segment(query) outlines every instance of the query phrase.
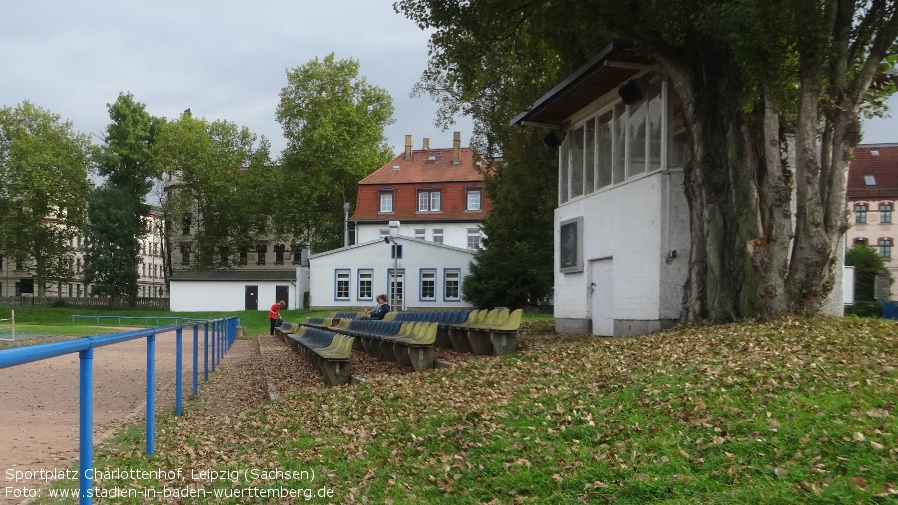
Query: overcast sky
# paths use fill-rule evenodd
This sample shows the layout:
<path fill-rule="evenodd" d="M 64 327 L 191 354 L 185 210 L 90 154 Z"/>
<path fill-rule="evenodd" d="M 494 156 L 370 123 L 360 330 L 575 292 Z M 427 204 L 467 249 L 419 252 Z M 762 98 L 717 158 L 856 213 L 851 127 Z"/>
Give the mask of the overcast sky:
<path fill-rule="evenodd" d="M 26 100 L 74 122 L 75 129 L 92 135 L 99 144 L 109 120 L 106 104 L 114 102 L 120 92 L 130 92 L 154 115 L 175 118 L 189 107 L 194 117 L 229 120 L 271 140 L 274 157 L 285 147 L 281 126 L 274 119 L 280 91 L 286 84 L 286 71 L 333 52 L 338 59 L 356 59 L 360 64 L 360 74 L 371 84 L 386 89 L 393 98 L 395 123 L 385 129 L 389 144 L 398 153 L 404 146 L 404 135 L 411 134 L 418 149 L 423 137 L 430 137 L 432 147 L 452 147 L 452 131 L 442 132 L 432 124 L 437 106 L 429 97 L 410 98 L 409 94 L 427 64 L 427 34 L 393 10 L 391 0 L 262 0 L 172 1 L 138 2 L 99 0 L 85 2 L 0 0 L 0 106 L 14 106 Z M 470 143 L 471 121 L 461 117 L 455 128 L 462 132 L 462 145 Z"/>
<path fill-rule="evenodd" d="M 352 58 L 360 62 L 360 73 L 372 84 L 386 89 L 393 97 L 396 122 L 385 129 L 389 144 L 397 154 L 403 147 L 405 134 L 412 134 L 415 147 L 420 149 L 422 137 L 430 137 L 432 147 L 451 147 L 452 131 L 442 132 L 433 125 L 436 107 L 429 97 L 410 98 L 409 93 L 427 64 L 427 34 L 392 9 L 392 0 L 254 0 L 210 0 L 138 2 L 99 0 L 85 2 L 0 0 L 0 106 L 14 106 L 26 100 L 72 121 L 76 130 L 91 134 L 98 144 L 109 121 L 106 105 L 115 101 L 120 92 L 129 92 L 146 105 L 148 113 L 172 119 L 189 107 L 195 117 L 229 120 L 271 140 L 273 157 L 278 155 L 285 144 L 275 113 L 281 88 L 286 84 L 286 70 L 334 52 L 338 59 Z M 898 119 L 872 121 L 864 125 L 864 143 L 898 142 Z M 471 120 L 461 117 L 454 129 L 461 131 L 463 146 L 470 142 Z M 892 97 L 892 108 L 898 115 L 898 99 Z"/>

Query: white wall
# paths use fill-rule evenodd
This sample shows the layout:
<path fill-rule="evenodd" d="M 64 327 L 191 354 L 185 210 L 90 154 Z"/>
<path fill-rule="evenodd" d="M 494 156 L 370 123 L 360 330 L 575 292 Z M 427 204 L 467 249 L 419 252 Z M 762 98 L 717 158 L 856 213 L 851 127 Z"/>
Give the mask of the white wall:
<path fill-rule="evenodd" d="M 373 300 L 361 300 L 358 296 L 358 270 L 363 269 L 373 269 L 373 295 L 388 293 L 389 272 L 394 266 L 394 261 L 391 257 L 391 247 L 378 237 L 376 240 L 311 256 L 310 303 L 312 307 L 336 307 L 359 308 L 372 307 L 377 303 Z M 405 271 L 405 308 L 447 308 L 451 307 L 466 308 L 472 305 L 460 300 L 444 300 L 444 269 L 459 269 L 461 280 L 469 273 L 473 251 L 436 244 L 399 235 L 397 242 L 403 246 L 403 257 L 398 260 L 399 271 Z M 420 299 L 420 269 L 436 269 L 436 300 L 430 301 Z M 338 269 L 350 269 L 350 300 L 335 300 L 335 276 Z"/>
<path fill-rule="evenodd" d="M 425 240 L 433 241 L 433 229 L 442 229 L 444 237 L 443 244 L 463 249 L 467 249 L 467 230 L 480 227 L 480 220 L 471 222 L 451 223 L 441 223 L 437 222 L 421 223 L 406 222 L 400 223 L 400 235 L 414 237 L 414 229 L 425 229 Z M 389 228 L 387 224 L 358 224 L 356 243 L 361 244 L 377 240 L 383 240 L 380 230 Z"/>
<path fill-rule="evenodd" d="M 297 291 L 296 286 L 288 281 L 179 281 L 172 280 L 171 285 L 170 305 L 172 311 L 240 311 L 245 310 L 245 286 L 250 285 L 258 286 L 258 310 L 267 312 L 270 307 L 276 300 L 276 286 L 290 285 L 290 308 L 296 307 Z"/>
<path fill-rule="evenodd" d="M 589 298 L 590 260 L 613 258 L 613 286 L 595 286 L 595 289 L 611 289 L 613 296 L 613 316 L 615 320 L 653 320 L 678 318 L 681 304 L 683 283 L 688 270 L 689 240 L 688 214 L 682 188 L 683 172 L 656 172 L 571 201 L 555 210 L 555 318 L 584 320 L 591 318 Z M 559 238 L 560 222 L 577 217 L 583 217 L 584 238 L 582 246 L 584 271 L 575 273 L 560 273 L 559 268 Z M 671 251 L 676 251 L 676 257 L 671 258 Z"/>

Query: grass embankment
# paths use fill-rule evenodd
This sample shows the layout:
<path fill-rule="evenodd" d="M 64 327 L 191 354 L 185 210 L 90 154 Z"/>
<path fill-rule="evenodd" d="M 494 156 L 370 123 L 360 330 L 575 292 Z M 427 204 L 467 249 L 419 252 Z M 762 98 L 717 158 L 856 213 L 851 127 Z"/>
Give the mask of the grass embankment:
<path fill-rule="evenodd" d="M 287 488 L 333 491 L 331 499 L 313 497 L 319 503 L 648 503 L 894 503 L 898 496 L 898 428 L 894 403 L 898 397 L 898 329 L 893 321 L 850 319 L 788 319 L 766 324 L 695 325 L 633 339 L 522 336 L 527 349 L 508 357 L 478 359 L 455 368 L 379 379 L 365 384 L 332 388 L 311 387 L 254 410 L 227 417 L 210 417 L 189 412 L 184 418 L 163 418 L 157 427 L 156 458 L 142 456 L 139 430 L 97 453 L 96 467 L 114 469 L 182 469 L 184 476 L 176 479 L 112 479 L 96 483 L 107 488 L 152 488 L 158 492 L 157 499 L 97 499 L 96 503 L 165 503 L 164 490 L 191 488 L 237 490 Z M 190 480 L 191 471 L 219 470 L 225 478 L 214 482 Z M 250 472 L 277 470 L 314 472 L 314 480 L 304 474 L 288 478 Z M 186 499 L 186 503 L 245 503 L 249 494 L 240 499 Z"/>

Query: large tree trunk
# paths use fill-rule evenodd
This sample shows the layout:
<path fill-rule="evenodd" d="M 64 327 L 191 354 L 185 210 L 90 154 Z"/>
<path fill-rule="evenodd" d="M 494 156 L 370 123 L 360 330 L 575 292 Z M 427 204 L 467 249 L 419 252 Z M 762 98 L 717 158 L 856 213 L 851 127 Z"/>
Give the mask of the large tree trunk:
<path fill-rule="evenodd" d="M 744 317 L 774 318 L 790 309 L 789 290 L 786 283 L 792 234 L 792 176 L 784 160 L 785 138 L 781 130 L 778 111 L 770 101 L 760 98 L 750 112 L 733 97 L 739 95 L 739 72 L 727 72 L 727 54 L 719 54 L 719 59 L 713 70 L 707 67 L 707 59 L 697 65 L 664 59 L 661 64 L 671 77 L 677 94 L 681 99 L 692 140 L 693 158 L 687 170 L 685 188 L 691 214 L 691 263 L 685 294 L 684 319 L 691 320 L 701 318 L 723 321 Z"/>

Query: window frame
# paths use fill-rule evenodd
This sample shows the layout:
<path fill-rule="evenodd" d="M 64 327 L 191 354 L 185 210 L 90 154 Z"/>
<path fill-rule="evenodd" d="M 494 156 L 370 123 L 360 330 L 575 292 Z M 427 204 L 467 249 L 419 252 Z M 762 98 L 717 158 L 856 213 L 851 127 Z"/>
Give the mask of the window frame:
<path fill-rule="evenodd" d="M 859 203 L 855 205 L 855 224 L 867 224 L 867 218 L 868 206 L 863 203 Z"/>
<path fill-rule="evenodd" d="M 482 211 L 482 188 L 478 188 L 474 189 L 466 189 L 466 211 L 473 212 L 478 212 Z M 476 205 L 472 205 L 472 196 L 476 196 Z"/>
<path fill-rule="evenodd" d="M 893 244 L 892 238 L 880 238 L 878 241 L 878 252 L 880 257 L 885 260 L 891 260 L 891 251 Z"/>
<path fill-rule="evenodd" d="M 482 248 L 482 235 L 480 229 L 468 228 L 467 231 L 467 249 L 472 250 L 478 250 Z M 472 247 L 472 238 L 476 238 L 476 242 L 475 247 Z"/>
<path fill-rule="evenodd" d="M 395 209 L 394 200 L 394 191 L 390 190 L 380 190 L 379 193 L 379 214 L 393 214 Z"/>
<path fill-rule="evenodd" d="M 351 298 L 351 269 L 335 269 L 334 286 L 334 301 L 349 301 Z M 345 296 L 340 296 L 341 292 L 341 282 L 345 282 Z"/>
<path fill-rule="evenodd" d="M 462 280 L 461 269 L 457 268 L 443 268 L 443 301 L 461 301 L 461 286 Z M 456 296 L 449 296 L 449 290 L 452 286 L 453 281 L 454 283 L 454 289 L 456 292 Z M 454 280 L 449 278 L 450 274 L 454 274 L 456 276 Z"/>
<path fill-rule="evenodd" d="M 417 190 L 417 213 L 436 213 L 441 212 L 441 196 L 442 190 L 440 189 L 426 188 Z"/>
<path fill-rule="evenodd" d="M 880 219 L 880 224 L 892 224 L 892 214 L 893 208 L 892 204 L 888 203 L 882 203 L 879 205 Z"/>
<path fill-rule="evenodd" d="M 424 302 L 437 302 L 437 268 L 421 268 L 419 271 L 419 301 Z M 429 297 L 426 293 L 430 293 Z"/>
<path fill-rule="evenodd" d="M 583 271 L 583 226 L 584 218 L 581 216 L 559 222 L 559 241 L 558 247 L 559 261 L 558 267 L 560 273 L 575 273 Z M 569 245 L 564 241 L 569 241 L 573 238 L 573 244 Z"/>
<path fill-rule="evenodd" d="M 357 270 L 357 292 L 356 299 L 360 301 L 371 301 L 374 299 L 373 294 L 373 284 L 374 270 L 367 268 L 361 268 Z M 363 275 L 367 276 L 367 280 L 363 278 Z M 365 296 L 365 291 L 369 293 Z"/>

